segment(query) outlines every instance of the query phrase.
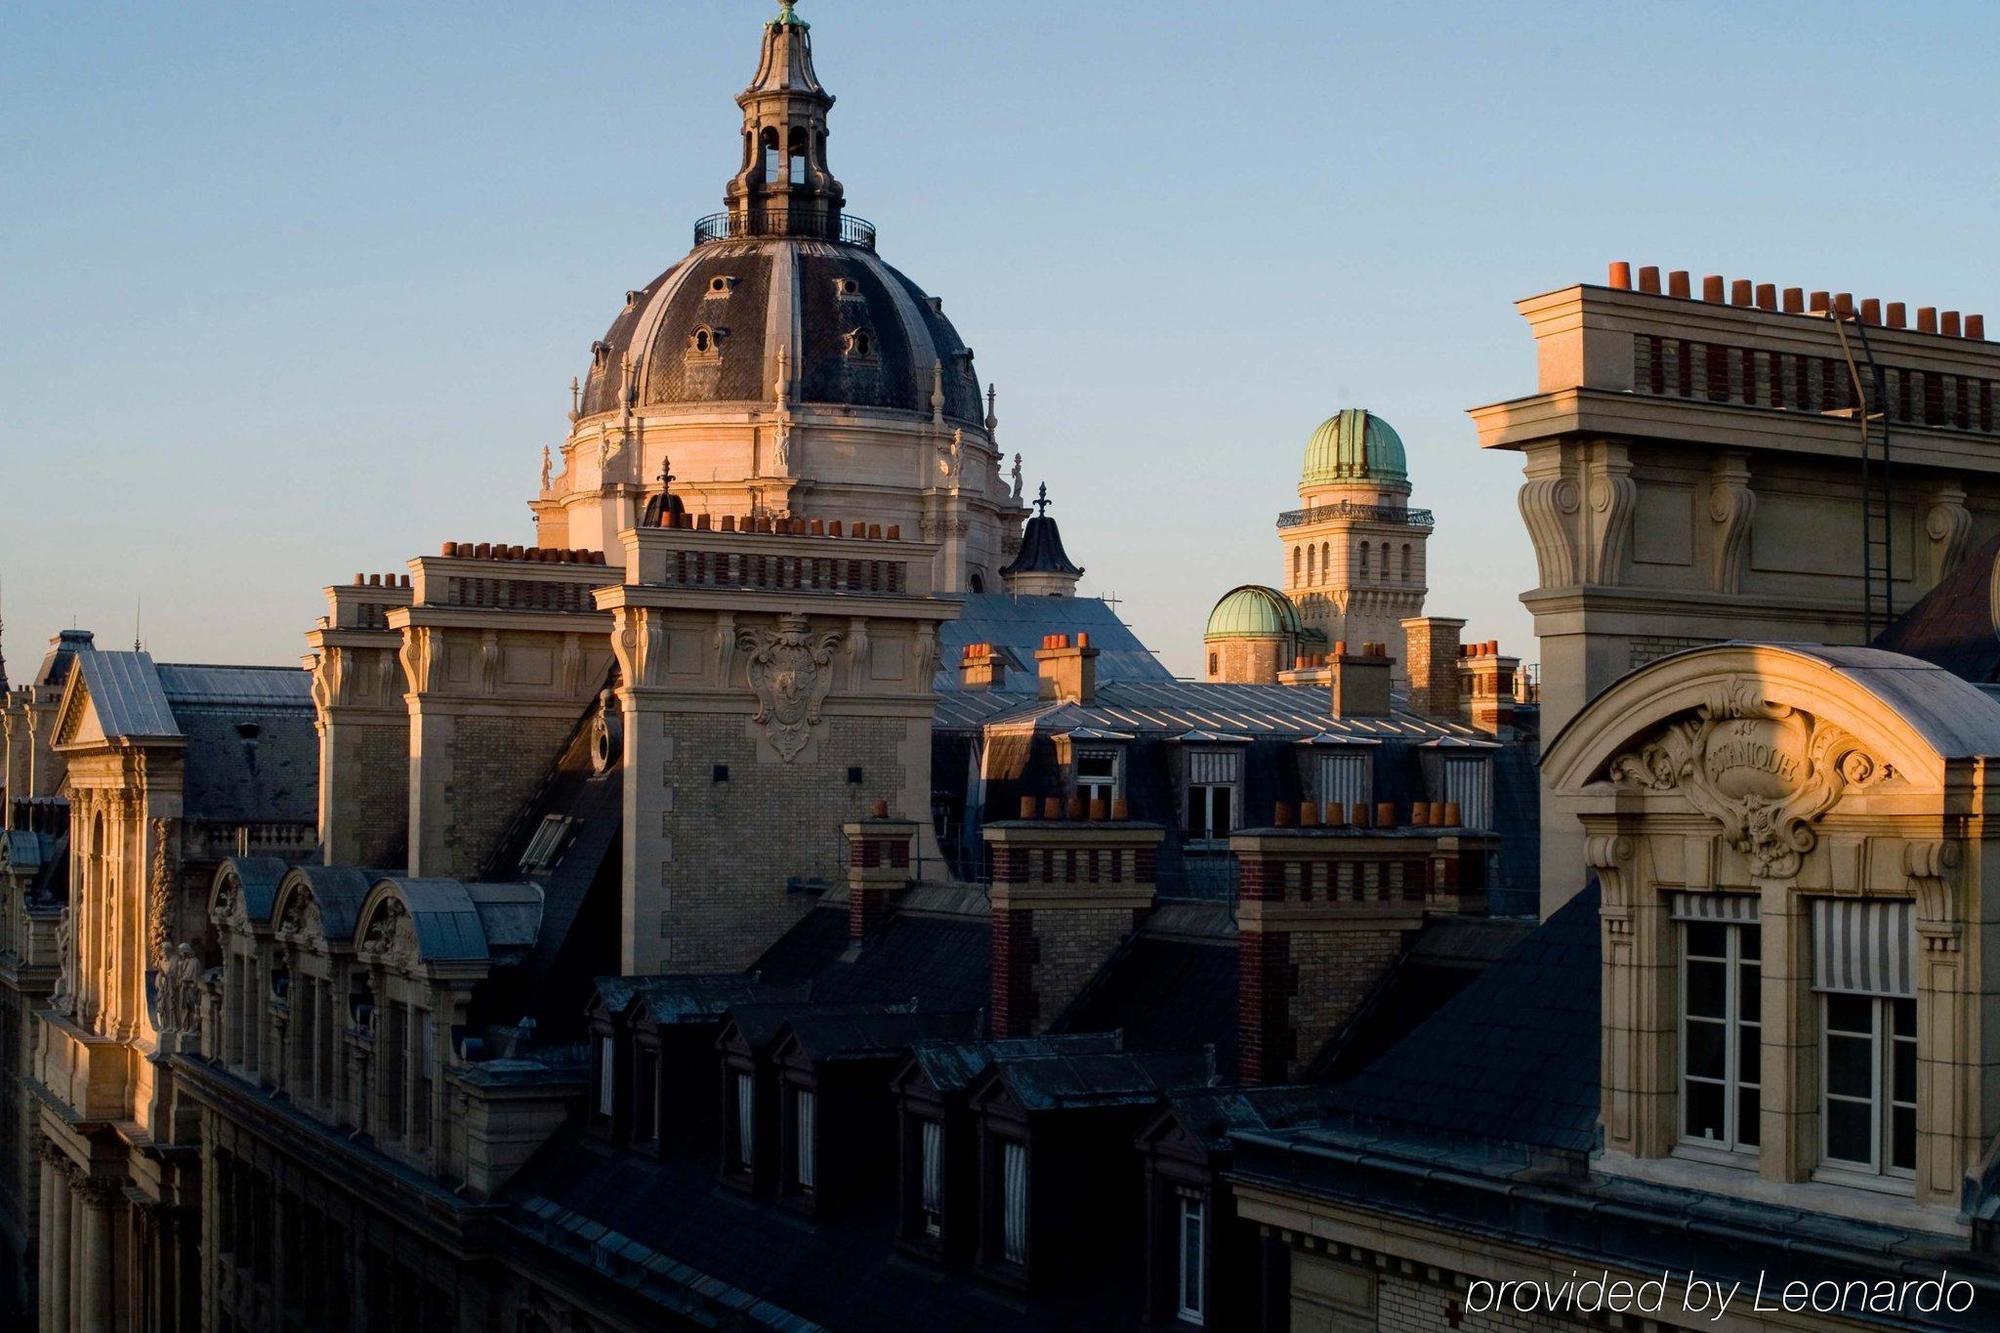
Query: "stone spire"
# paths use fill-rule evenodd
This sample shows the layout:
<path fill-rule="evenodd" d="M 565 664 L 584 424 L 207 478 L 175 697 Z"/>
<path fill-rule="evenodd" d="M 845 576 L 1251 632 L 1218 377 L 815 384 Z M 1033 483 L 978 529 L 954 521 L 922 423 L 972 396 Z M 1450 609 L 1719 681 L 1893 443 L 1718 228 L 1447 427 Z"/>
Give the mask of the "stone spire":
<path fill-rule="evenodd" d="M 795 235 L 838 239 L 845 191 L 826 166 L 827 113 L 836 99 L 822 87 L 814 71 L 808 26 L 786 2 L 777 17 L 765 25 L 759 64 L 750 86 L 736 99 L 743 110 L 743 166 L 725 190 L 733 233 L 742 235 Z"/>
<path fill-rule="evenodd" d="M 1021 545 L 1013 560 L 999 571 L 1009 592 L 1020 595 L 1071 596 L 1084 571 L 1070 560 L 1064 548 L 1056 521 L 1046 513 L 1050 504 L 1046 484 L 1041 484 L 1035 504 L 1036 513 L 1026 524 Z"/>

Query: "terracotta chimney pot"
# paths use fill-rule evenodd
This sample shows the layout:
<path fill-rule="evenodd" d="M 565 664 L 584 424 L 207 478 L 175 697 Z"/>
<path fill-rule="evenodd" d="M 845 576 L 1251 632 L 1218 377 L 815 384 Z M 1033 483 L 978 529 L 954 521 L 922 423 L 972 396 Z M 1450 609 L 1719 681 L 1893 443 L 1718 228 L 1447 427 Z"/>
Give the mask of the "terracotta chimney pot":
<path fill-rule="evenodd" d="M 1273 823 L 1275 827 L 1286 828 L 1294 826 L 1296 819 L 1296 813 L 1294 808 L 1290 803 L 1279 802 L 1274 805 Z"/>
<path fill-rule="evenodd" d="M 1702 282 L 1702 300 L 1720 304 L 1724 299 L 1724 278 L 1720 275 L 1704 275 Z"/>
<path fill-rule="evenodd" d="M 1632 271 L 1629 261 L 1612 261 L 1609 266 L 1608 277 L 1608 285 L 1614 289 L 1630 290 L 1632 286 Z"/>
<path fill-rule="evenodd" d="M 1061 798 L 1054 796 L 1044 797 L 1042 805 L 1042 818 L 1046 820 L 1060 820 L 1062 816 L 1062 803 Z"/>
<path fill-rule="evenodd" d="M 1938 313 L 1935 307 L 1920 307 L 1917 312 L 1917 319 L 1916 326 L 1918 331 L 1926 333 L 1936 333 L 1938 329 Z"/>
<path fill-rule="evenodd" d="M 1983 314 L 1972 314 L 1965 317 L 1964 336 L 1969 339 L 1985 341 L 1985 328 Z"/>
<path fill-rule="evenodd" d="M 1298 810 L 1299 823 L 1301 827 L 1318 827 L 1320 822 L 1320 814 L 1318 804 L 1311 802 L 1304 802 L 1299 805 Z"/>
<path fill-rule="evenodd" d="M 1956 311 L 1947 311 L 1942 313 L 1940 320 L 1940 332 L 1947 336 L 1957 337 L 1961 335 L 1960 312 Z"/>
<path fill-rule="evenodd" d="M 1638 275 L 1638 288 L 1642 293 L 1659 294 L 1661 289 L 1660 282 L 1660 269 L 1656 266 L 1641 266 Z"/>
<path fill-rule="evenodd" d="M 1755 304 L 1760 309 L 1768 311 L 1774 311 L 1778 309 L 1777 287 L 1773 284 L 1765 283 L 1757 285 L 1755 292 Z"/>
<path fill-rule="evenodd" d="M 1113 800 L 1111 808 L 1111 819 L 1115 822 L 1127 821 L 1130 817 L 1129 801 L 1121 797 Z"/>
<path fill-rule="evenodd" d="M 1788 287 L 1783 290 L 1782 306 L 1784 313 L 1803 313 L 1804 303 L 1804 296 L 1802 288 Z"/>
<path fill-rule="evenodd" d="M 1366 802 L 1356 802 L 1351 809 L 1351 822 L 1353 827 L 1357 829 L 1369 829 L 1373 827 L 1372 809 Z"/>
<path fill-rule="evenodd" d="M 1018 818 L 1025 820 L 1034 820 L 1037 815 L 1037 799 L 1033 796 L 1024 794 L 1019 799 L 1019 811 Z"/>
<path fill-rule="evenodd" d="M 1374 820 L 1375 827 L 1382 829 L 1395 829 L 1398 825 L 1398 814 L 1396 805 L 1392 802 L 1378 802 L 1375 807 Z"/>

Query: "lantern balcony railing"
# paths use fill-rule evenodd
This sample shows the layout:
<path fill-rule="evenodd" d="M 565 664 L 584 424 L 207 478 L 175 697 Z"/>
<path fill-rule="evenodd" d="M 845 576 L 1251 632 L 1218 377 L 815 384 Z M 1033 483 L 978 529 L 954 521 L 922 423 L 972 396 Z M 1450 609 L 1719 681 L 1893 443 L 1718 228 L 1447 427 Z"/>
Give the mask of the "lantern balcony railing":
<path fill-rule="evenodd" d="M 715 242 L 781 236 L 789 236 L 832 241 L 874 251 L 877 229 L 872 222 L 843 213 L 832 216 L 814 212 L 792 212 L 773 210 L 763 212 L 717 213 L 703 217 L 694 224 L 694 245 L 699 246 Z"/>
<path fill-rule="evenodd" d="M 1432 511 L 1398 506 L 1371 505 L 1343 501 L 1333 504 L 1280 512 L 1276 525 L 1281 529 L 1340 519 L 1348 519 L 1418 528 L 1434 528 L 1435 522 Z"/>

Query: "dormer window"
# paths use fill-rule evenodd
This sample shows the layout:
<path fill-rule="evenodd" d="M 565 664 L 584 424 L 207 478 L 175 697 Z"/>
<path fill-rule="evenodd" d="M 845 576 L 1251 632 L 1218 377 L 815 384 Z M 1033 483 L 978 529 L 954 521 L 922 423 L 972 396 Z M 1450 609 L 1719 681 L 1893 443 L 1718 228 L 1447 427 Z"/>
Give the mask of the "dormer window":
<path fill-rule="evenodd" d="M 1476 830 L 1492 828 L 1491 809 L 1491 766 L 1485 755 L 1461 756 L 1445 757 L 1442 768 L 1442 801 L 1459 805 L 1461 827 Z"/>
<path fill-rule="evenodd" d="M 601 339 L 593 342 L 591 347 L 593 371 L 602 371 L 608 365 L 611 349 L 609 344 Z"/>
<path fill-rule="evenodd" d="M 1208 1304 L 1206 1276 L 1207 1244 L 1207 1201 L 1201 1193 L 1183 1189 L 1177 1196 L 1178 1228 L 1178 1244 L 1176 1268 L 1177 1318 L 1183 1323 L 1199 1326 L 1204 1324 Z"/>
<path fill-rule="evenodd" d="M 745 1176 L 752 1174 L 755 1157 L 755 1108 L 754 1075 L 748 1072 L 736 1072 L 732 1079 L 733 1093 L 731 1146 L 734 1169 Z"/>
<path fill-rule="evenodd" d="M 688 341 L 688 358 L 694 361 L 719 359 L 721 343 L 727 334 L 728 330 L 701 323 L 690 333 Z"/>
<path fill-rule="evenodd" d="M 1818 992 L 1821 1035 L 1821 1159 L 1826 1169 L 1843 1174 L 1913 1179 L 1917 1163 L 1917 1008 L 1914 960 L 1914 905 L 1908 901 L 1854 901 L 1815 898 L 1812 903 L 1814 989 Z"/>
<path fill-rule="evenodd" d="M 1076 787 L 1078 796 L 1084 800 L 1087 806 L 1095 802 L 1103 802 L 1107 808 L 1118 798 L 1119 752 L 1114 747 L 1079 749 L 1075 762 Z"/>
<path fill-rule="evenodd" d="M 944 1174 L 943 1125 L 940 1121 L 925 1119 L 920 1121 L 919 1167 L 920 1171 L 920 1203 L 924 1234 L 934 1240 L 942 1235 L 944 1200 Z"/>
<path fill-rule="evenodd" d="M 1000 1213 L 1002 1248 L 1001 1258 L 1008 1264 L 1026 1266 L 1029 1252 L 1029 1185 L 1027 1144 L 1005 1139 L 1001 1146 Z"/>
<path fill-rule="evenodd" d="M 857 300 L 861 298 L 861 292 L 858 281 L 852 278 L 844 277 L 835 280 L 834 284 L 836 300 Z"/>
<path fill-rule="evenodd" d="M 793 1164 L 793 1183 L 797 1190 L 809 1193 L 817 1188 L 817 1138 L 816 1093 L 811 1089 L 801 1087 L 793 1090 L 792 1104 Z"/>
<path fill-rule="evenodd" d="M 1761 1123 L 1761 935 L 1756 898 L 1746 895 L 1676 894 L 1672 901 L 1673 916 L 1679 921 L 1682 944 L 1681 999 L 1681 1142 L 1689 1146 L 1753 1155 L 1759 1150 Z"/>
<path fill-rule="evenodd" d="M 727 298 L 737 285 L 740 279 L 732 275 L 715 275 L 710 278 L 705 295 L 708 298 Z"/>
<path fill-rule="evenodd" d="M 844 352 L 851 360 L 873 360 L 875 356 L 875 345 L 871 334 L 866 329 L 857 329 L 847 333 L 844 337 Z"/>
<path fill-rule="evenodd" d="M 519 868 L 525 875 L 545 872 L 556 864 L 577 821 L 567 816 L 552 814 L 544 817 L 519 860 Z"/>

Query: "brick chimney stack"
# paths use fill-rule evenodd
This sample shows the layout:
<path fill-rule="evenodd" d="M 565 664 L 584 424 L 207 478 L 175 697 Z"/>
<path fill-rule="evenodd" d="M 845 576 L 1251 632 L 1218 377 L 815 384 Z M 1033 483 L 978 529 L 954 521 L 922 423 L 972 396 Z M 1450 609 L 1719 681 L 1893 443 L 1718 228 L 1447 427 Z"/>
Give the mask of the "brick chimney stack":
<path fill-rule="evenodd" d="M 1520 663 L 1518 658 L 1500 655 L 1498 641 L 1487 641 L 1463 647 L 1459 669 L 1464 718 L 1475 728 L 1497 739 L 1510 739 L 1514 733 L 1517 673 Z"/>
<path fill-rule="evenodd" d="M 1486 865 L 1497 840 L 1456 829 L 1457 807 L 1425 802 L 1412 809 L 1407 824 L 1393 805 L 1375 811 L 1368 827 L 1346 827 L 1338 805 L 1299 819 L 1287 805 L 1278 807 L 1277 827 L 1240 831 L 1229 840 L 1239 865 L 1239 1075 L 1244 1083 L 1280 1083 L 1298 1078 L 1325 1043 L 1348 1021 L 1429 917 L 1486 913 Z"/>
<path fill-rule="evenodd" d="M 858 944 L 881 923 L 895 898 L 909 882 L 912 843 L 918 829 L 915 822 L 889 817 L 886 800 L 878 800 L 869 819 L 842 826 L 848 843 L 849 941 Z"/>
<path fill-rule="evenodd" d="M 1094 702 L 1096 691 L 1096 661 L 1100 651 L 1090 645 L 1088 632 L 1074 635 L 1064 634 L 1046 636 L 1041 649 L 1035 653 L 1039 679 L 1038 697 L 1042 699 L 1086 703 Z"/>
<path fill-rule="evenodd" d="M 1004 690 L 1006 670 L 1006 659 L 992 644 L 983 642 L 966 645 L 961 660 L 962 686 L 968 690 Z"/>
<path fill-rule="evenodd" d="M 1406 670 L 1409 683 L 1411 711 L 1421 716 L 1437 720 L 1457 722 L 1461 716 L 1459 693 L 1459 639 L 1466 620 L 1446 617 L 1417 617 L 1402 621 L 1406 637 Z"/>
<path fill-rule="evenodd" d="M 1041 1034 L 1153 908 L 1157 873 L 1157 850 L 1165 830 L 1157 824 L 1114 820 L 1024 820 L 988 823 L 982 831 L 992 859 L 991 1032 L 996 1039 Z"/>
<path fill-rule="evenodd" d="M 1391 715 L 1391 681 L 1393 661 L 1387 654 L 1385 645 L 1371 642 L 1358 645 L 1358 651 L 1350 652 L 1347 642 L 1340 640 L 1326 660 L 1329 682 L 1331 716 L 1335 718 L 1379 718 Z"/>

